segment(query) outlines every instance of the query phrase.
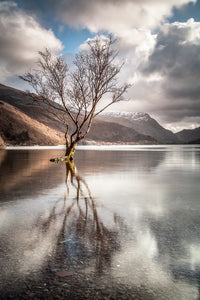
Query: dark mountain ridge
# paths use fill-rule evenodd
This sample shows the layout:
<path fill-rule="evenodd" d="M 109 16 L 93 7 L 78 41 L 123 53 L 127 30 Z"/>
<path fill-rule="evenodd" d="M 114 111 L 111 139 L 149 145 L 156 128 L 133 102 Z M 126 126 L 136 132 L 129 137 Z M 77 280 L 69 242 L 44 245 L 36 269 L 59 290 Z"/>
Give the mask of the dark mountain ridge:
<path fill-rule="evenodd" d="M 198 140 L 200 140 L 200 127 L 193 129 L 185 129 L 181 131 L 176 133 L 176 135 L 180 141 L 186 143 L 190 143 L 195 142 L 193 143 L 198 143 Z"/>

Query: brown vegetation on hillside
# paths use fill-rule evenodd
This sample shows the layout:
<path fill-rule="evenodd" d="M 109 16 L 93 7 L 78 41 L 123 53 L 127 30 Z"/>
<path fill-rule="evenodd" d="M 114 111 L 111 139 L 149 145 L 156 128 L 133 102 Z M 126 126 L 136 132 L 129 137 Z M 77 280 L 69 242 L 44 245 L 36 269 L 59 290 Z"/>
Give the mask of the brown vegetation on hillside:
<path fill-rule="evenodd" d="M 64 144 L 64 138 L 62 133 L 52 129 L 41 123 L 37 121 L 32 119 L 26 115 L 18 109 L 4 102 L 0 101 L 0 105 L 1 133 L 1 139 L 4 141 L 0 144 L 13 145 L 55 145 Z"/>

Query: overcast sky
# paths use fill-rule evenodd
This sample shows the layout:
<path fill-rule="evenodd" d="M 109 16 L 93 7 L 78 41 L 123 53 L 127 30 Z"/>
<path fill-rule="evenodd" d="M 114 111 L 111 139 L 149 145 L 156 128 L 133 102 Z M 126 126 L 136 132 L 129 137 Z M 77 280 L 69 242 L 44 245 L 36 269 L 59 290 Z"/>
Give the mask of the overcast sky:
<path fill-rule="evenodd" d="M 120 78 L 133 84 L 127 96 L 130 101 L 122 102 L 111 109 L 116 110 L 138 112 L 147 112 L 164 126 L 174 131 L 184 128 L 192 128 L 200 126 L 200 1 L 176 0 L 59 0 L 17 0 L 15 1 L 0 1 L 0 82 L 17 88 L 26 89 L 23 82 L 19 81 L 18 76 L 33 67 L 36 60 L 38 51 L 47 47 L 57 54 L 61 53 L 68 57 L 77 52 L 79 48 L 88 38 L 92 38 L 97 34 L 112 34 L 118 38 L 118 45 L 120 57 L 126 62 Z"/>

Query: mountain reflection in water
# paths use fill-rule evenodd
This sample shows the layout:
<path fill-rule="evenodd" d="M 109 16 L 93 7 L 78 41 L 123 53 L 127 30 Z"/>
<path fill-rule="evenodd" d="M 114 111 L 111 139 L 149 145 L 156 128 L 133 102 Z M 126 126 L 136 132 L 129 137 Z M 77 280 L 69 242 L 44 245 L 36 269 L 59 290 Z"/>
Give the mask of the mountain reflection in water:
<path fill-rule="evenodd" d="M 34 150 L 0 151 L 0 177 L 1 183 L 0 200 L 0 283 L 1 295 L 5 297 L 16 295 L 29 299 L 39 297 L 52 299 L 54 294 L 73 299 L 135 299 L 199 299 L 200 275 L 200 205 L 199 200 L 200 188 L 199 184 L 200 172 L 199 147 L 173 147 L 156 148 L 125 151 L 88 151 L 80 150 L 76 152 L 75 164 L 55 164 L 49 162 L 49 158 L 60 155 L 59 150 Z"/>

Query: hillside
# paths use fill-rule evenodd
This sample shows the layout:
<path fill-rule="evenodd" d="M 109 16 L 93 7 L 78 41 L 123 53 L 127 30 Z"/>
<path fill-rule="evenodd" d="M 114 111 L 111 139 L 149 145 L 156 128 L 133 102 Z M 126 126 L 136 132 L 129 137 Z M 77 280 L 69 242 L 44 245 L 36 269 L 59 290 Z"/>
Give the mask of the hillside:
<path fill-rule="evenodd" d="M 193 129 L 185 129 L 177 133 L 176 134 L 176 135 L 181 142 L 188 143 L 200 143 L 198 142 L 200 139 L 200 127 Z"/>
<path fill-rule="evenodd" d="M 24 113 L 31 118 L 38 121 L 43 124 L 47 126 L 60 132 L 65 132 L 65 126 L 48 112 L 44 106 L 38 105 L 38 103 L 33 101 L 33 99 L 24 92 L 4 85 L 0 84 L 0 100 L 2 100 L 7 103 L 15 107 L 19 110 Z"/>
<path fill-rule="evenodd" d="M 199 139 L 193 140 L 187 143 L 190 144 L 196 144 L 200 145 L 200 137 Z"/>
<path fill-rule="evenodd" d="M 6 148 L 4 147 L 6 146 L 4 141 L 2 137 L 0 135 L 0 149 L 2 148 Z"/>
<path fill-rule="evenodd" d="M 149 136 L 145 135 L 139 133 L 133 129 L 116 123 L 106 122 L 102 122 L 98 120 L 95 120 L 92 126 L 92 128 L 87 137 L 88 138 L 92 140 L 108 142 L 113 143 L 127 143 L 132 144 L 130 143 L 145 144 L 154 144 L 158 142 L 153 138 Z"/>
<path fill-rule="evenodd" d="M 141 134 L 150 136 L 156 140 L 160 143 L 164 143 L 168 144 L 173 143 L 178 143 L 179 141 L 176 135 L 171 132 L 171 131 L 166 129 L 159 124 L 155 119 L 151 118 L 149 114 L 136 112 L 137 113 L 127 112 L 108 112 L 101 115 L 101 120 L 107 121 L 110 122 L 114 122 L 133 129 L 136 131 Z"/>
<path fill-rule="evenodd" d="M 64 144 L 63 134 L 50 128 L 43 124 L 31 118 L 25 114 L 15 107 L 7 103 L 0 101 L 0 113 L 1 125 L 0 130 L 1 134 L 1 138 L 4 144 L 9 145 L 55 145 Z"/>
<path fill-rule="evenodd" d="M 0 143 L 3 145 L 53 145 L 64 144 L 64 137 L 65 127 L 56 117 L 51 115 L 46 109 L 45 106 L 40 106 L 29 96 L 23 92 L 0 84 L 0 93 L 1 107 L 2 120 L 0 129 L 1 137 Z M 156 143 L 155 139 L 137 132 L 133 129 L 115 123 L 100 121 L 102 120 L 94 120 L 91 130 L 87 137 L 91 141 L 101 143 L 146 143 Z M 72 123 L 68 120 L 69 127 L 72 127 Z"/>

